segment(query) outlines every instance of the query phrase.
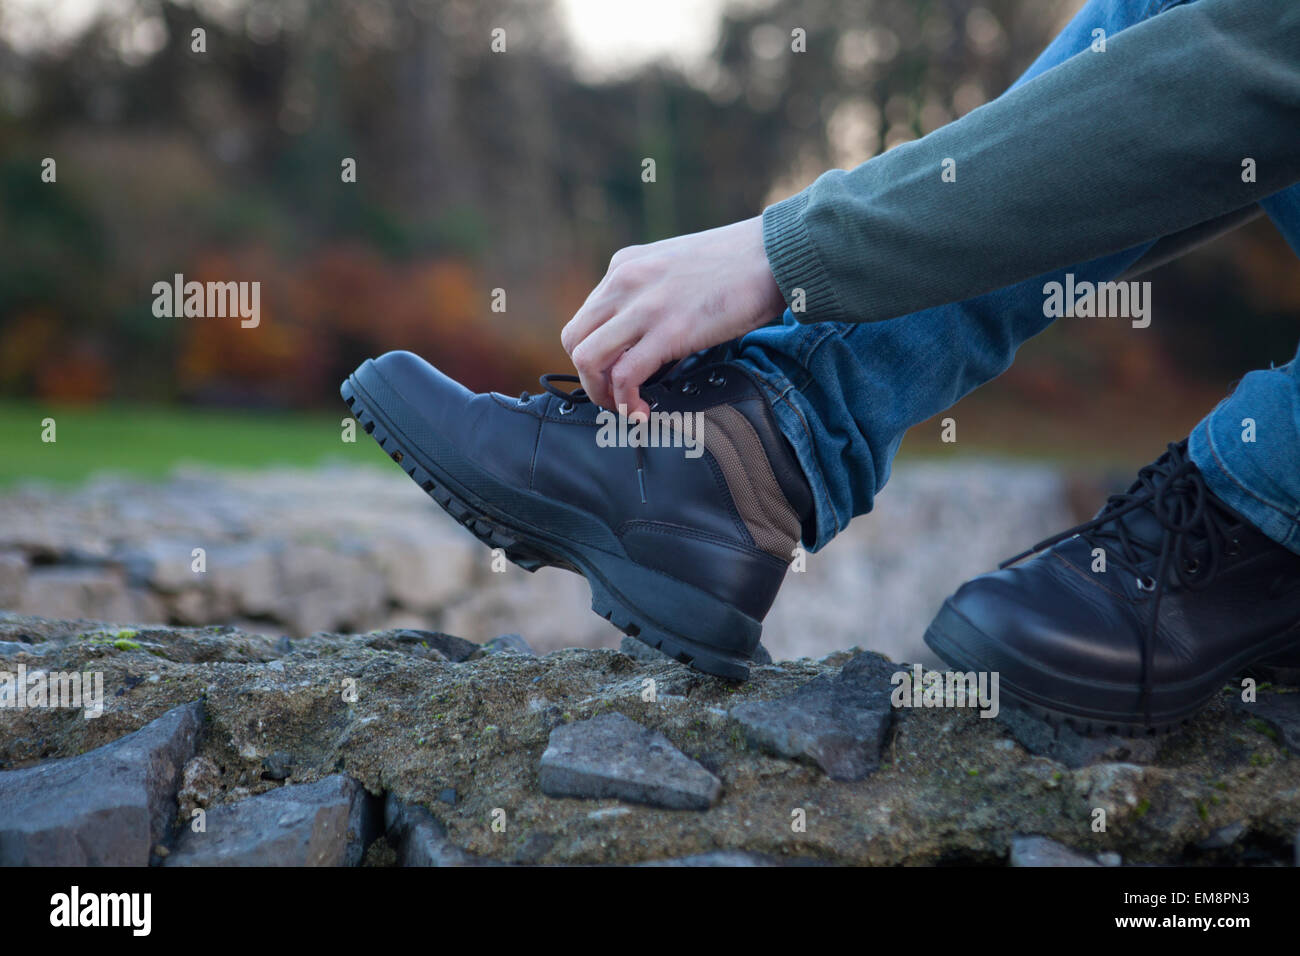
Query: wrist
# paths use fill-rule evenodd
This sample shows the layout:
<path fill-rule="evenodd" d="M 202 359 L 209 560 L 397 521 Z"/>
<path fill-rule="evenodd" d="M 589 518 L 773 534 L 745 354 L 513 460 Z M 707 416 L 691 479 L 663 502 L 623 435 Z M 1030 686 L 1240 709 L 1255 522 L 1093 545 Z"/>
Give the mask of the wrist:
<path fill-rule="evenodd" d="M 765 246 L 763 217 L 761 214 L 741 223 L 746 229 L 748 247 L 752 258 L 752 274 L 762 311 L 768 316 L 779 315 L 785 311 L 786 301 L 772 269 Z"/>

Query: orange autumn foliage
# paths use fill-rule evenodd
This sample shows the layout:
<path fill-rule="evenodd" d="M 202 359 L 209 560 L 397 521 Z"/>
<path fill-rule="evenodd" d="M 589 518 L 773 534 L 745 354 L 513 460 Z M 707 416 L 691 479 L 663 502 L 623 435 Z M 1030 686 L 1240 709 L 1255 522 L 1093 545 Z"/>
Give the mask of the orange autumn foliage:
<path fill-rule="evenodd" d="M 527 387 L 540 372 L 558 368 L 565 359 L 557 335 L 581 281 L 522 283 L 511 289 L 511 311 L 504 315 L 491 312 L 492 290 L 470 263 L 449 257 L 392 262 L 361 246 L 333 246 L 292 265 L 278 261 L 264 248 L 250 248 L 204 255 L 184 273 L 186 281 L 260 281 L 261 320 L 256 328 L 242 328 L 237 318 L 159 319 L 184 323 L 177 363 L 177 385 L 189 397 L 285 404 L 323 404 L 335 395 L 339 379 L 363 359 L 395 348 L 416 351 L 474 389 Z"/>

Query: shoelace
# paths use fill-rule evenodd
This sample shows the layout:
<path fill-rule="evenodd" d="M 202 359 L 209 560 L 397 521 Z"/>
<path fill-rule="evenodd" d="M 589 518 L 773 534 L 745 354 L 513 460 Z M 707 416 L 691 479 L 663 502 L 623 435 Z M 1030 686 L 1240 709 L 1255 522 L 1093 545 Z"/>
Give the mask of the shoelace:
<path fill-rule="evenodd" d="M 693 354 L 677 362 L 664 364 L 642 387 L 666 386 L 690 374 L 691 370 L 726 359 L 734 353 L 735 341 L 720 344 Z M 582 387 L 566 391 L 555 383 L 580 384 L 579 376 L 568 373 L 544 373 L 538 379 L 544 391 L 561 400 L 559 411 L 563 415 L 571 413 L 577 405 L 591 403 L 592 399 Z M 636 469 L 641 502 L 647 503 L 644 448 L 636 444 Z M 717 387 L 725 384 L 726 379 L 715 374 L 709 377 L 709 383 Z M 522 405 L 532 398 L 528 391 L 523 391 L 518 399 Z M 683 391 L 688 393 L 697 386 L 683 380 Z M 658 406 L 658 400 L 651 402 L 651 410 Z"/>
<path fill-rule="evenodd" d="M 592 399 L 582 387 L 566 391 L 555 383 L 581 383 L 578 375 L 563 373 L 544 373 L 538 379 L 544 391 L 561 400 L 560 415 L 568 414 L 579 404 L 591 403 Z M 642 504 L 647 503 L 644 450 L 639 444 L 635 448 L 638 486 Z M 525 391 L 521 393 L 519 401 L 523 403 L 530 399 L 529 393 Z"/>
<path fill-rule="evenodd" d="M 1210 585 L 1219 571 L 1223 556 L 1235 554 L 1238 542 L 1231 536 L 1235 518 L 1218 505 L 1206 486 L 1203 477 L 1187 456 L 1185 441 L 1170 444 L 1163 456 L 1140 470 L 1137 479 L 1127 492 L 1110 496 L 1105 507 L 1095 518 L 1041 541 L 1028 550 L 999 564 L 1002 569 L 1077 535 L 1096 547 L 1110 540 L 1118 541 L 1119 552 L 1111 561 L 1136 575 L 1138 589 L 1152 593 L 1151 610 L 1142 642 L 1142 707 L 1149 721 L 1154 678 L 1152 673 L 1160 603 L 1171 571 L 1181 588 L 1200 591 Z M 1158 545 L 1134 538 L 1122 518 L 1140 509 L 1147 509 L 1162 528 Z M 1143 550 L 1158 557 L 1155 576 L 1142 573 Z M 1190 555 L 1191 548 L 1203 540 L 1208 546 L 1204 559 Z"/>

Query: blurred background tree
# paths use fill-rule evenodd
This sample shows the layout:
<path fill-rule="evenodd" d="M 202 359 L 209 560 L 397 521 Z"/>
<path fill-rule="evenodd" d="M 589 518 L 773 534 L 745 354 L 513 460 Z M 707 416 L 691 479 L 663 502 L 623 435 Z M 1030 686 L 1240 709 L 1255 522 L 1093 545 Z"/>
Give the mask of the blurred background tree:
<path fill-rule="evenodd" d="M 539 372 L 567 367 L 557 336 L 617 248 L 749 217 L 834 165 L 847 167 L 959 117 L 1004 90 L 1080 5 L 1079 0 L 715 0 L 680 21 L 681 40 L 709 38 L 707 53 L 597 66 L 590 47 L 574 40 L 572 0 L 84 0 L 78 29 L 59 29 L 54 16 L 65 4 L 13 0 L 0 19 L 0 396 L 87 401 L 107 398 L 250 407 L 333 407 L 337 383 L 362 358 L 395 347 L 418 351 L 475 389 L 529 389 Z M 1134 334 L 1117 323 L 1062 322 L 1025 349 L 1024 360 L 995 387 L 973 396 L 974 439 L 996 446 L 1034 445 L 1061 435 L 1061 416 L 1096 443 L 1116 442 L 1116 415 L 1166 430 L 1187 427 L 1230 382 L 1252 367 L 1290 358 L 1299 331 L 1300 283 L 1294 256 L 1266 222 L 1260 222 L 1156 274 L 1156 320 L 1149 333 Z M 158 319 L 152 313 L 152 285 L 180 273 L 188 279 L 261 281 L 262 321 L 256 330 L 218 319 Z M 668 8 L 628 4 L 641 17 L 669 17 Z M 57 160 L 57 184 L 40 181 L 45 157 Z M 807 54 L 790 53 L 794 28 L 806 31 Z M 644 157 L 656 159 L 657 182 L 640 180 Z M 341 182 L 343 159 L 356 159 L 357 182 Z M 506 30 L 507 51 L 492 52 L 491 32 Z M 190 49 L 195 29 L 206 31 L 206 53 Z M 494 289 L 506 291 L 506 312 L 491 310 Z"/>

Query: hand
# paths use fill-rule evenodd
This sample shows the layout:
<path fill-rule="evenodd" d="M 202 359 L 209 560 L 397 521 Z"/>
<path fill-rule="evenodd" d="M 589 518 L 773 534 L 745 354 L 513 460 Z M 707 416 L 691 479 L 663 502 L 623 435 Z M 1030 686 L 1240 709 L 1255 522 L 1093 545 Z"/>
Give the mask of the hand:
<path fill-rule="evenodd" d="M 763 243 L 761 216 L 727 226 L 621 250 L 614 255 L 604 278 L 561 333 L 561 342 L 576 367 L 584 390 L 600 406 L 613 409 L 622 404 L 630 417 L 648 416 L 649 408 L 639 392 L 640 386 L 664 364 L 738 337 L 764 325 L 785 310 L 785 303 L 769 267 Z"/>

